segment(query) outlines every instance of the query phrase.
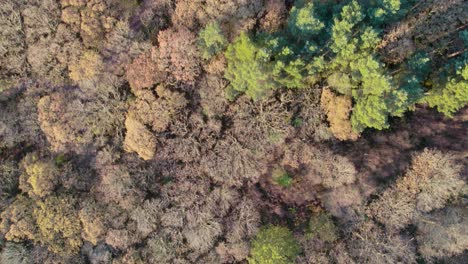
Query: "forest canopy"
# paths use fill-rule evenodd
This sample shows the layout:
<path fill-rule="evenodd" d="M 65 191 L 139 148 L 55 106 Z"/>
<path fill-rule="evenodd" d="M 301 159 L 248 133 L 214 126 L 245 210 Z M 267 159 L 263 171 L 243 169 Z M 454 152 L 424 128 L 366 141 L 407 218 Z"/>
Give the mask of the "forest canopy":
<path fill-rule="evenodd" d="M 140 264 L 144 263 L 177 264 L 238 264 L 468 263 L 467 185 L 468 47 L 468 2 L 461 0 L 295 0 L 2 0 L 0 4 L 0 263 Z"/>

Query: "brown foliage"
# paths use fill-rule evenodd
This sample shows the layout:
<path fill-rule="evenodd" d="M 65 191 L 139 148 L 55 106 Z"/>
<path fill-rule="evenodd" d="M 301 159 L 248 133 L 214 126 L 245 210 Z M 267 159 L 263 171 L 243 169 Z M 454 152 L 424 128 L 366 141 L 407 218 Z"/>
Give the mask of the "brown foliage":
<path fill-rule="evenodd" d="M 33 200 L 23 195 L 18 195 L 12 204 L 2 211 L 1 216 L 0 230 L 7 240 L 17 242 L 21 242 L 25 240 L 32 240 L 36 238 L 37 234 L 37 229 L 33 212 L 36 205 Z"/>
<path fill-rule="evenodd" d="M 411 10 L 412 15 L 406 17 L 397 23 L 390 26 L 379 47 L 383 55 L 383 59 L 390 63 L 400 63 L 414 53 L 414 51 L 425 51 L 431 58 L 432 62 L 438 64 L 444 63 L 449 58 L 448 54 L 455 52 L 459 52 L 460 48 L 463 44 L 458 41 L 454 41 L 460 29 L 464 28 L 464 22 L 467 18 L 465 10 L 466 6 L 465 2 L 461 0 L 452 0 L 442 2 L 432 0 L 421 2 Z"/>
<path fill-rule="evenodd" d="M 243 147 L 237 142 L 237 141 L 230 139 L 232 140 L 227 140 L 219 141 L 213 150 L 202 156 L 200 162 L 201 170 L 205 173 L 215 182 L 228 186 L 235 186 L 239 187 L 245 184 L 251 185 L 257 182 L 262 172 L 261 170 L 259 157 L 255 156 L 253 152 Z"/>
<path fill-rule="evenodd" d="M 334 154 L 327 150 L 322 150 L 306 145 L 299 141 L 296 141 L 289 145 L 289 146 L 285 151 L 282 163 L 283 166 L 287 166 L 297 171 L 299 175 L 302 175 L 309 184 L 315 185 L 320 184 L 327 188 L 337 188 L 344 185 L 351 184 L 356 180 L 356 170 L 351 162 L 347 158 Z"/>
<path fill-rule="evenodd" d="M 139 240 L 136 239 L 138 239 L 135 233 L 134 234 L 131 230 L 123 229 L 110 229 L 108 232 L 105 240 L 107 244 L 117 249 L 126 251 L 130 246 L 134 244 Z"/>
<path fill-rule="evenodd" d="M 285 1 L 281 0 L 266 0 L 265 7 L 266 13 L 260 22 L 261 23 L 261 27 L 264 31 L 269 32 L 277 32 L 285 21 L 286 20 L 287 10 L 285 3 Z"/>
<path fill-rule="evenodd" d="M 2 29 L 0 32 L 0 66 L 0 79 L 7 81 L 16 81 L 11 76 L 23 76 L 26 74 L 27 68 L 25 49 L 26 49 L 25 37 L 23 29 L 23 23 L 21 20 L 21 16 L 18 1 L 8 0 L 4 0 L 0 6 L 0 28 Z"/>
<path fill-rule="evenodd" d="M 468 222 L 468 209 L 464 206 L 460 206 L 456 207 L 448 207 L 438 212 L 433 213 L 429 215 L 422 215 L 416 222 L 418 229 L 416 239 L 417 237 L 419 252 L 429 261 L 435 258 L 453 256 L 462 253 L 468 249 L 468 232 L 467 228 Z"/>
<path fill-rule="evenodd" d="M 317 142 L 330 139 L 332 136 L 330 129 L 326 123 L 326 114 L 320 106 L 321 90 L 316 87 L 312 87 L 303 90 L 299 93 L 294 94 L 291 90 L 290 92 L 294 100 L 292 101 L 297 108 L 300 109 L 297 115 L 293 121 L 297 121 L 297 125 L 299 132 L 299 136 L 302 138 L 308 138 Z"/>
<path fill-rule="evenodd" d="M 102 101 L 97 98 L 89 98 L 79 90 L 72 87 L 68 87 L 41 98 L 38 103 L 39 121 L 42 130 L 45 134 L 54 151 L 63 152 L 67 152 L 71 151 L 82 152 L 91 147 L 101 146 L 113 136 L 118 136 L 117 128 L 119 128 L 123 122 L 122 104 L 116 101 Z"/>
<path fill-rule="evenodd" d="M 42 86 L 35 83 L 27 83 L 20 89 L 28 89 L 20 96 L 0 104 L 0 148 L 12 148 L 16 145 L 23 143 L 33 144 L 37 144 L 41 145 L 45 140 L 38 122 L 38 116 L 37 103 L 40 98 L 34 90 L 42 90 Z"/>
<path fill-rule="evenodd" d="M 256 16 L 262 11 L 263 5 L 263 1 L 238 0 L 229 0 L 225 1 L 211 0 L 204 1 L 198 0 L 179 0 L 177 2 L 175 11 L 172 17 L 173 23 L 178 26 L 184 26 L 193 29 L 199 26 L 203 26 L 212 21 L 218 21 L 231 35 L 236 35 L 242 31 L 250 30 L 254 25 Z"/>
<path fill-rule="evenodd" d="M 228 83 L 224 79 L 216 75 L 207 75 L 200 81 L 199 85 L 200 103 L 204 113 L 210 118 L 222 116 L 228 104 L 228 103 L 224 95 L 224 89 Z"/>
<path fill-rule="evenodd" d="M 181 28 L 177 30 L 169 29 L 159 32 L 158 36 L 159 48 L 159 61 L 158 65 L 160 69 L 171 75 L 175 80 L 189 85 L 194 84 L 201 71 L 199 53 L 196 46 L 197 36 L 192 32 L 185 28 Z"/>
<path fill-rule="evenodd" d="M 155 52 L 154 48 L 149 52 L 143 53 L 134 60 L 131 64 L 127 66 L 126 73 L 126 78 L 130 84 L 132 91 L 135 95 L 139 96 L 139 91 L 145 88 L 151 88 L 159 79 L 160 72 L 157 63 L 154 52 Z"/>
<path fill-rule="evenodd" d="M 79 212 L 79 218 L 83 227 L 81 235 L 83 239 L 88 241 L 95 245 L 104 239 L 108 228 L 105 213 L 105 208 L 92 200 L 89 200 L 84 202 L 80 211 Z"/>
<path fill-rule="evenodd" d="M 159 200 L 154 199 L 152 200 L 147 200 L 140 206 L 139 206 L 132 211 L 130 217 L 134 221 L 135 221 L 137 225 L 137 229 L 143 238 L 151 234 L 159 225 L 160 220 L 160 216 L 165 205 Z"/>
<path fill-rule="evenodd" d="M 170 18 L 173 12 L 173 4 L 171 0 L 144 0 L 140 4 L 131 20 L 132 25 L 136 30 L 140 30 L 147 33 L 150 36 L 154 36 L 158 32 L 168 26 L 170 22 Z"/>
<path fill-rule="evenodd" d="M 138 187 L 128 168 L 127 167 L 110 162 L 99 166 L 100 182 L 95 187 L 94 191 L 107 203 L 115 202 L 124 209 L 128 210 L 133 208 L 143 201 L 144 195 L 142 191 Z"/>
<path fill-rule="evenodd" d="M 188 103 L 187 99 L 185 99 L 184 94 L 171 90 L 161 85 L 156 88 L 156 94 L 155 94 L 148 90 L 141 91 L 135 102 L 132 103 L 129 110 L 129 115 L 138 119 L 141 123 L 150 127 L 152 131 L 159 132 L 165 131 L 177 116 L 186 107 Z"/>
<path fill-rule="evenodd" d="M 102 61 L 102 57 L 97 52 L 90 50 L 86 50 L 81 56 L 79 60 L 70 64 L 69 68 L 70 72 L 69 77 L 76 82 L 85 81 L 96 80 L 103 70 L 104 66 Z"/>
<path fill-rule="evenodd" d="M 412 165 L 404 177 L 398 179 L 394 186 L 386 190 L 379 199 L 371 204 L 368 209 L 368 213 L 373 216 L 380 222 L 390 229 L 399 229 L 404 227 L 412 222 L 419 212 L 429 212 L 435 209 L 443 208 L 449 199 L 457 196 L 464 187 L 466 183 L 460 179 L 461 166 L 454 163 L 454 159 L 452 155 L 443 153 L 439 151 L 426 149 L 422 152 L 413 156 Z"/>
<path fill-rule="evenodd" d="M 347 241 L 348 249 L 351 256 L 355 259 L 357 263 L 416 263 L 416 255 L 414 247 L 410 241 L 404 239 L 397 234 L 395 235 L 383 232 L 378 226 L 371 222 L 362 222 L 357 225 L 349 241 Z"/>

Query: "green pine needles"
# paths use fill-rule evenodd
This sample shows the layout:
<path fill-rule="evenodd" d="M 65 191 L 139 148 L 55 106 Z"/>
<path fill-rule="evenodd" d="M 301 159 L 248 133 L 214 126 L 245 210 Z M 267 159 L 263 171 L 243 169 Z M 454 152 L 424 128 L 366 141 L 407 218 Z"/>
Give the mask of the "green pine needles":
<path fill-rule="evenodd" d="M 354 132 L 361 133 L 367 128 L 384 129 L 389 127 L 389 120 L 391 116 L 401 117 L 406 112 L 413 109 L 417 103 L 426 103 L 450 117 L 458 110 L 468 103 L 467 95 L 466 59 L 453 64 L 456 70 L 446 71 L 450 76 L 438 79 L 431 89 L 425 83 L 431 76 L 431 63 L 427 54 L 417 52 L 401 65 L 399 70 L 389 70 L 387 65 L 381 62 L 376 48 L 381 41 L 382 25 L 396 20 L 402 17 L 414 1 L 410 0 L 349 1 L 339 6 L 333 6 L 316 1 L 298 0 L 292 8 L 284 30 L 271 34 L 260 32 L 254 35 L 243 33 L 228 45 L 225 55 L 228 65 L 224 76 L 231 82 L 225 93 L 229 100 L 233 100 L 242 93 L 254 100 L 260 100 L 280 88 L 295 89 L 304 89 L 319 83 L 330 88 L 336 93 L 352 98 L 353 107 L 350 119 Z M 205 53 L 211 56 L 223 48 L 225 42 L 220 37 L 212 52 Z M 209 32 L 219 32 L 214 26 L 209 26 L 200 35 L 217 35 Z M 460 33 L 460 39 L 468 39 L 466 30 Z"/>

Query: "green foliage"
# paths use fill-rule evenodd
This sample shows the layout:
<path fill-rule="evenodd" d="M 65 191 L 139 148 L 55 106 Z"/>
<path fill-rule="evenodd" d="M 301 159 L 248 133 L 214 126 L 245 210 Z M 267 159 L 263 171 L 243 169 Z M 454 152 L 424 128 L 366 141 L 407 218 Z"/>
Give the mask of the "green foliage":
<path fill-rule="evenodd" d="M 202 58 L 209 59 L 218 54 L 223 50 L 224 50 L 227 45 L 227 41 L 218 23 L 217 22 L 213 22 L 206 25 L 204 29 L 200 31 L 199 35 L 198 44 L 202 54 Z"/>
<path fill-rule="evenodd" d="M 332 38 L 331 36 L 332 43 L 330 46 L 331 50 L 336 53 L 345 53 L 345 55 L 349 55 L 353 54 L 356 47 L 356 39 L 352 39 L 353 28 L 360 22 L 364 19 L 364 14 L 362 13 L 360 5 L 356 1 L 352 1 L 351 3 L 343 7 L 340 19 L 336 18 L 334 19 L 334 23 L 332 27 Z"/>
<path fill-rule="evenodd" d="M 288 29 L 291 35 L 298 39 L 303 40 L 308 40 L 313 37 L 319 34 L 325 27 L 324 23 L 319 20 L 316 16 L 314 8 L 314 4 L 315 3 L 311 2 L 306 4 L 299 3 L 292 7 L 288 21 Z"/>
<path fill-rule="evenodd" d="M 430 90 L 427 96 L 423 100 L 428 103 L 430 107 L 436 107 L 438 111 L 443 113 L 447 116 L 452 117 L 454 113 L 468 104 L 468 53 L 465 53 L 463 58 L 453 64 L 453 71 L 455 72 L 454 76 L 445 77 L 445 83 L 436 84 L 434 88 Z"/>
<path fill-rule="evenodd" d="M 459 33 L 459 37 L 461 38 L 464 43 L 464 47 L 467 48 L 468 46 L 468 30 L 464 30 Z"/>
<path fill-rule="evenodd" d="M 402 74 L 400 74 L 399 79 L 400 79 L 399 84 L 400 86 L 399 91 L 405 94 L 406 98 L 405 102 L 401 108 L 395 111 L 395 115 L 401 115 L 407 110 L 413 108 L 415 103 L 419 102 L 424 96 L 424 90 L 423 83 L 427 77 L 431 69 L 430 59 L 426 53 L 416 53 L 404 65 Z"/>
<path fill-rule="evenodd" d="M 370 2 L 368 7 L 369 11 L 369 16 L 371 21 L 374 25 L 378 25 L 395 21 L 403 16 L 406 12 L 412 1 L 413 0 L 378 0 L 375 2 Z"/>
<path fill-rule="evenodd" d="M 367 127 L 375 128 L 380 130 L 388 127 L 388 115 L 391 114 L 390 101 L 385 99 L 388 95 L 392 93 L 392 85 L 390 77 L 384 74 L 381 69 L 381 64 L 373 57 L 369 55 L 351 62 L 350 66 L 352 74 L 352 78 L 354 82 L 360 84 L 359 86 L 352 90 L 352 94 L 356 103 L 351 118 L 353 130 L 360 133 Z"/>
<path fill-rule="evenodd" d="M 293 179 L 285 170 L 281 168 L 278 168 L 274 170 L 272 174 L 272 177 L 275 183 L 283 187 L 287 187 L 286 188 L 290 187 L 293 183 Z"/>
<path fill-rule="evenodd" d="M 363 95 L 355 97 L 356 103 L 353 110 L 351 117 L 352 126 L 354 131 L 359 133 L 363 131 L 366 127 L 370 127 L 381 130 L 381 129 L 388 128 L 388 118 L 387 116 L 388 110 L 384 99 L 378 96 L 374 95 L 370 95 L 366 96 Z"/>
<path fill-rule="evenodd" d="M 276 84 L 272 79 L 271 75 L 269 74 L 270 70 L 266 62 L 268 55 L 260 49 L 257 46 L 246 33 L 242 33 L 233 43 L 229 45 L 225 54 L 228 65 L 224 75 L 230 82 L 230 86 L 228 86 L 226 93 L 227 98 L 232 100 L 238 95 L 245 92 L 247 96 L 255 100 L 259 99 L 266 95 L 268 91 L 276 88 Z"/>
<path fill-rule="evenodd" d="M 275 64 L 272 73 L 275 82 L 280 86 L 288 88 L 306 88 L 307 84 L 303 75 L 305 74 L 305 63 L 301 59 L 297 59 L 286 64 L 285 62 L 279 61 Z"/>
<path fill-rule="evenodd" d="M 376 49 L 381 41 L 382 25 L 399 18 L 407 12 L 408 8 L 415 1 L 405 0 L 349 1 L 342 5 L 321 3 L 317 1 L 298 0 L 291 10 L 286 29 L 273 34 L 261 33 L 251 39 L 244 33 L 233 43 L 229 46 L 226 56 L 228 67 L 226 77 L 231 83 L 226 92 L 227 97 L 231 100 L 241 93 L 245 93 L 254 100 L 259 100 L 276 88 L 307 88 L 325 79 L 328 85 L 337 93 L 353 98 L 353 110 L 350 116 L 352 127 L 355 132 L 360 133 L 367 128 L 384 129 L 389 127 L 388 120 L 391 116 L 402 116 L 406 111 L 414 109 L 416 103 L 425 102 L 450 116 L 456 111 L 465 105 L 467 100 L 466 81 L 462 74 L 464 65 L 459 63 L 457 67 L 457 75 L 445 79 L 442 85 L 435 86 L 423 100 L 427 78 L 431 69 L 431 62 L 425 53 L 417 53 L 401 65 L 395 77 L 380 60 Z M 467 33 L 463 30 L 460 34 L 460 39 L 467 39 Z"/>
<path fill-rule="evenodd" d="M 351 81 L 351 79 L 349 75 L 341 72 L 334 72 L 327 78 L 327 82 L 330 87 L 337 92 L 344 95 L 351 96 L 352 94 L 352 89 L 354 86 Z"/>
<path fill-rule="evenodd" d="M 315 238 L 325 242 L 335 242 L 338 238 L 338 230 L 333 221 L 330 215 L 325 213 L 322 213 L 317 215 L 313 215 L 310 220 L 307 235 L 309 239 Z"/>
<path fill-rule="evenodd" d="M 262 228 L 252 242 L 251 252 L 250 253 L 251 257 L 247 258 L 250 264 L 287 264 L 294 263 L 295 258 L 301 252 L 300 248 L 291 231 L 285 227 L 273 226 L 269 226 Z"/>

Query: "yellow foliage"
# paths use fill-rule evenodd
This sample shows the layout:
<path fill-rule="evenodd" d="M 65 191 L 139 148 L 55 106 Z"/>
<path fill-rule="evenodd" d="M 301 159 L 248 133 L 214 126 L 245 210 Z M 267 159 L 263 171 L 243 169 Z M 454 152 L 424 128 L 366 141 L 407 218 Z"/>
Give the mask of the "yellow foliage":
<path fill-rule="evenodd" d="M 68 255 L 78 252 L 82 244 L 81 236 L 81 225 L 77 213 L 74 208 L 75 202 L 72 198 L 64 196 L 49 196 L 43 201 L 37 201 L 38 206 L 33 213 L 35 217 L 39 233 L 38 241 L 42 244 L 48 247 L 48 249 L 55 253 L 62 255 Z"/>
<path fill-rule="evenodd" d="M 98 75 L 104 68 L 101 56 L 97 52 L 90 50 L 84 52 L 78 62 L 73 63 L 69 66 L 70 74 L 70 78 L 76 82 L 83 81 L 87 81 L 95 79 Z"/>
<path fill-rule="evenodd" d="M 104 239 L 107 229 L 104 218 L 104 209 L 99 207 L 95 202 L 91 202 L 93 203 L 88 203 L 80 210 L 79 215 L 80 220 L 83 226 L 83 230 L 82 235 L 83 239 L 88 241 L 95 245 L 100 241 Z"/>
<path fill-rule="evenodd" d="M 35 204 L 33 200 L 25 196 L 19 195 L 16 200 L 1 213 L 0 217 L 2 220 L 0 224 L 0 231 L 4 234 L 6 239 L 10 241 L 19 242 L 26 240 L 32 240 L 36 237 L 36 233 L 37 233 L 34 219 L 32 213 Z"/>
<path fill-rule="evenodd" d="M 125 122 L 126 130 L 127 131 L 124 142 L 124 149 L 129 152 L 136 152 L 142 159 L 147 160 L 152 159 L 155 154 L 156 148 L 156 138 L 146 127 L 146 126 L 130 115 L 128 115 Z"/>
<path fill-rule="evenodd" d="M 23 165 L 25 169 L 25 174 L 21 175 L 20 182 L 20 188 L 24 191 L 28 192 L 32 197 L 37 196 L 41 198 L 46 196 L 52 193 L 58 182 L 59 171 L 53 161 L 47 160 L 37 160 L 37 158 L 34 154 L 26 156 L 23 160 Z"/>
<path fill-rule="evenodd" d="M 336 95 L 328 89 L 323 89 L 321 99 L 321 103 L 322 109 L 327 113 L 327 119 L 330 124 L 330 128 L 333 134 L 337 139 L 342 140 L 356 140 L 360 135 L 352 131 L 352 126 L 350 120 L 350 115 L 352 108 L 352 101 L 350 97 L 344 96 L 340 96 Z"/>

